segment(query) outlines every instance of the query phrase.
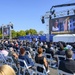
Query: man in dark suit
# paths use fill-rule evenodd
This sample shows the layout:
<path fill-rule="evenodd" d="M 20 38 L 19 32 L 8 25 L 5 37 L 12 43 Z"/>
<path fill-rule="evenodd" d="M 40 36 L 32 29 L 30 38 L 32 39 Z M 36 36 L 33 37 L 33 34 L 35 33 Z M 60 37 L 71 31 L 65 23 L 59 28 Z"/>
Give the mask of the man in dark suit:
<path fill-rule="evenodd" d="M 60 61 L 60 63 L 58 69 L 69 73 L 75 73 L 75 62 L 72 58 L 73 53 L 72 50 L 66 50 L 65 52 L 66 56 L 66 60 Z"/>

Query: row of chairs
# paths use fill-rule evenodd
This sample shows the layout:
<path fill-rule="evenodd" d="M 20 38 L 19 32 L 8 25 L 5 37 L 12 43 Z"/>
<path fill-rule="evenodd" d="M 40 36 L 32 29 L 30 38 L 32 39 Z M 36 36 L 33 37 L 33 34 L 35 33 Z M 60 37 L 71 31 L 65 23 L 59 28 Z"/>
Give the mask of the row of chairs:
<path fill-rule="evenodd" d="M 34 69 L 30 68 L 33 66 L 27 66 L 26 62 L 24 61 L 26 60 L 18 59 L 19 64 L 17 68 L 16 65 L 13 60 L 12 57 L 6 56 L 6 57 L 2 54 L 0 52 L 0 65 L 6 64 L 10 65 L 12 68 L 14 64 L 14 67 L 16 67 L 18 73 L 16 74 L 21 75 L 27 75 L 28 72 L 29 74 L 30 75 L 35 75 L 33 74 L 37 75 L 37 73 L 40 75 L 40 74 L 47 75 L 46 72 L 44 65 L 36 64 L 35 62 L 34 66 L 35 65 Z M 44 71 L 43 73 L 39 72 L 36 68 L 37 68 L 37 66 L 41 67 L 45 70 Z M 30 52 L 28 51 L 25 52 L 29 55 L 30 59 L 31 57 Z M 20 63 L 21 62 L 25 63 L 24 64 L 24 66 L 21 66 Z M 3 64 L 1 64 L 1 63 L 2 63 Z M 34 72 L 34 70 L 35 70 L 35 71 Z"/>
<path fill-rule="evenodd" d="M 19 69 L 17 69 L 17 68 L 12 58 L 13 57 L 6 56 L 8 57 L 4 57 L 4 55 L 0 53 L 0 65 L 4 64 L 9 64 L 7 65 L 13 66 L 13 64 L 16 68 L 18 73 L 18 75 L 27 75 L 28 72 L 30 75 L 35 75 L 33 74 L 37 75 L 37 73 L 40 75 L 46 75 L 50 72 L 48 71 L 47 73 L 44 67 L 44 65 L 42 65 L 35 63 L 35 72 L 34 69 L 31 68 L 31 66 L 27 66 L 26 62 L 24 60 L 18 59 L 19 62 L 22 62 L 26 65 L 24 66 L 23 67 L 19 65 Z M 50 65 L 49 63 L 50 67 L 52 62 L 53 62 L 53 59 L 51 55 L 52 54 L 45 53 L 45 55 L 47 59 L 49 62 L 50 60 Z M 62 74 L 69 75 L 75 75 L 75 74 L 70 74 L 57 69 L 58 75 L 64 75 Z M 44 69 L 43 73 L 39 72 L 36 68 L 38 67 L 36 66 L 42 67 Z M 59 57 L 61 57 L 65 58 L 65 56 L 60 55 L 56 57 L 58 58 L 58 63 L 58 65 L 60 61 Z M 28 51 L 26 51 L 28 54 L 30 58 L 32 58 L 30 52 Z M 47 58 L 49 56 L 51 58 Z M 2 58 L 2 59 L 1 60 L 1 58 Z M 1 63 L 2 63 L 3 64 L 1 64 Z M 21 72 L 22 71 L 24 72 Z"/>
<path fill-rule="evenodd" d="M 4 54 L 0 53 L 0 66 L 4 65 L 5 64 L 9 65 L 14 68 L 16 73 L 18 72 L 18 69 L 15 63 L 14 62 L 13 58 L 9 56 L 4 56 Z"/>
<path fill-rule="evenodd" d="M 45 68 L 44 67 L 44 65 L 42 65 L 35 63 L 35 67 L 37 68 L 37 66 L 42 67 L 44 70 L 43 73 L 39 72 L 36 68 L 35 73 L 32 69 L 32 73 L 31 70 L 28 68 L 25 69 L 30 73 L 30 75 L 36 74 L 34 75 L 37 75 L 38 72 L 38 75 L 46 75 L 51 71 L 46 72 Z M 53 62 L 54 61 L 51 55 L 52 54 L 45 53 L 44 51 L 44 54 L 47 59 L 50 63 L 49 64 L 50 67 Z M 75 75 L 75 74 L 70 74 L 60 70 L 57 68 L 58 75 Z M 62 55 L 56 55 L 55 57 L 59 58 L 58 59 L 58 66 L 61 59 L 66 59 L 66 57 Z M 33 53 L 35 53 L 34 56 L 35 58 L 35 56 L 37 52 L 38 51 L 34 50 Z M 31 55 L 30 52 L 28 52 L 29 56 Z M 24 63 L 26 62 L 24 61 L 23 61 Z"/>
<path fill-rule="evenodd" d="M 24 74 L 29 73 L 29 75 L 38 75 L 36 74 L 41 75 L 48 75 L 50 71 L 48 71 L 50 70 L 46 71 L 45 66 L 37 63 L 33 64 L 35 65 L 32 69 L 31 67 L 33 66 L 27 66 L 26 62 L 25 61 L 25 60 L 18 59 L 18 61 L 24 63 L 24 66 L 20 66 L 19 69 L 19 74 L 17 75 L 26 75 Z M 38 67 L 39 67 L 43 68 L 43 72 L 38 71 L 37 68 Z M 23 72 L 24 73 L 21 72 L 22 70 Z"/>
<path fill-rule="evenodd" d="M 23 67 L 25 70 L 27 70 L 27 71 L 30 75 L 37 75 L 38 74 L 38 75 L 48 75 L 50 71 L 48 71 L 46 72 L 46 70 L 45 68 L 44 65 L 42 65 L 35 63 L 35 67 L 36 67 L 35 69 L 35 73 L 33 69 L 32 71 L 29 69 L 30 68 L 30 66 L 29 67 L 26 65 L 26 62 L 24 60 L 19 59 L 20 62 L 23 62 L 26 65 L 25 67 Z M 75 74 L 72 74 L 62 71 L 61 70 L 57 69 L 58 75 L 75 75 Z M 42 67 L 44 69 L 43 72 L 40 72 L 36 69 L 39 66 L 39 67 Z M 65 58 L 66 57 L 61 55 L 58 57 Z M 25 71 L 23 72 L 23 75 L 25 75 Z M 20 70 L 19 70 L 19 75 L 22 75 L 20 74 Z M 59 62 L 60 62 L 60 59 L 59 59 Z M 21 68 L 20 68 L 21 69 Z"/>

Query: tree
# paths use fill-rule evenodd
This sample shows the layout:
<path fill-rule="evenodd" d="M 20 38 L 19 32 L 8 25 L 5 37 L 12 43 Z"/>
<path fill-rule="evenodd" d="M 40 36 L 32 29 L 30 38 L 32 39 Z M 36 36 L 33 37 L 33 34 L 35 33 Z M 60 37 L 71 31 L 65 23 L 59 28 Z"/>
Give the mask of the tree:
<path fill-rule="evenodd" d="M 19 30 L 21 31 L 17 32 L 17 36 L 25 36 L 26 34 L 27 33 L 23 30 Z"/>
<path fill-rule="evenodd" d="M 34 29 L 30 29 L 25 31 L 23 30 L 21 30 L 16 32 L 15 30 L 11 30 L 11 34 L 12 38 L 16 38 L 20 36 L 24 36 L 29 34 L 33 35 L 37 34 L 37 31 Z M 2 30 L 0 28 L 0 38 L 2 38 Z M 9 36 L 11 35 L 7 36 L 7 38 L 11 37 Z"/>
<path fill-rule="evenodd" d="M 29 34 L 30 34 L 34 35 L 38 33 L 37 32 L 35 29 L 30 29 L 25 31 L 27 36 Z"/>
<path fill-rule="evenodd" d="M 41 35 L 45 33 L 43 31 L 39 31 L 38 35 L 39 34 Z"/>
<path fill-rule="evenodd" d="M 0 40 L 2 38 L 2 34 L 0 34 Z"/>
<path fill-rule="evenodd" d="M 29 34 L 29 30 L 28 30 L 25 31 L 27 36 Z"/>
<path fill-rule="evenodd" d="M 17 32 L 13 30 L 11 30 L 12 36 L 12 38 L 16 38 L 17 36 Z"/>
<path fill-rule="evenodd" d="M 37 31 L 35 29 L 31 29 L 30 28 L 29 33 L 33 35 L 37 34 Z"/>

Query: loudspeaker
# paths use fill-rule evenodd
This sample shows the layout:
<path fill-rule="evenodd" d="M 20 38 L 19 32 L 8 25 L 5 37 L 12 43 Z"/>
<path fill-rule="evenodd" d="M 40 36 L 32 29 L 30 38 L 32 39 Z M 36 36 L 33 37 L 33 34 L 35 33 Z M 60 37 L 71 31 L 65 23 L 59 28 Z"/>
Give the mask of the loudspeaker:
<path fill-rule="evenodd" d="M 41 20 L 44 25 L 45 22 L 44 17 L 43 15 Z"/>
<path fill-rule="evenodd" d="M 11 29 L 13 29 L 13 25 L 11 25 Z"/>

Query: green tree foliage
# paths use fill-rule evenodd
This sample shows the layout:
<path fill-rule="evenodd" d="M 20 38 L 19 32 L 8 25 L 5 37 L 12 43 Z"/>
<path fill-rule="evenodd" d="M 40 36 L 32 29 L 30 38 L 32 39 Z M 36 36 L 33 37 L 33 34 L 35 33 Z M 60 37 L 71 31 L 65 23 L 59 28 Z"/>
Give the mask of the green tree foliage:
<path fill-rule="evenodd" d="M 2 34 L 0 34 L 0 40 L 2 38 Z"/>
<path fill-rule="evenodd" d="M 0 38 L 2 38 L 2 29 L 0 27 Z"/>
<path fill-rule="evenodd" d="M 30 28 L 29 33 L 33 35 L 37 34 L 37 31 L 35 29 L 31 29 Z"/>
<path fill-rule="evenodd" d="M 16 38 L 17 36 L 17 32 L 13 30 L 11 31 L 12 35 L 12 38 Z"/>
<path fill-rule="evenodd" d="M 17 36 L 25 36 L 26 34 L 27 33 L 23 30 L 19 30 L 21 31 L 17 32 Z"/>
<path fill-rule="evenodd" d="M 37 34 L 37 31 L 34 29 L 30 29 L 25 31 L 23 30 L 18 31 L 12 30 L 11 29 L 11 34 L 12 38 L 16 38 L 20 36 L 24 36 L 29 34 L 33 35 Z M 0 38 L 2 38 L 2 33 L 0 29 Z M 8 38 L 10 37 L 9 35 Z"/>
<path fill-rule="evenodd" d="M 34 35 L 38 33 L 37 32 L 35 29 L 30 29 L 25 31 L 27 36 L 29 34 L 30 34 Z"/>
<path fill-rule="evenodd" d="M 29 34 L 29 30 L 28 30 L 25 31 L 27 36 Z"/>
<path fill-rule="evenodd" d="M 41 35 L 45 33 L 42 31 L 39 32 L 40 36 Z"/>

